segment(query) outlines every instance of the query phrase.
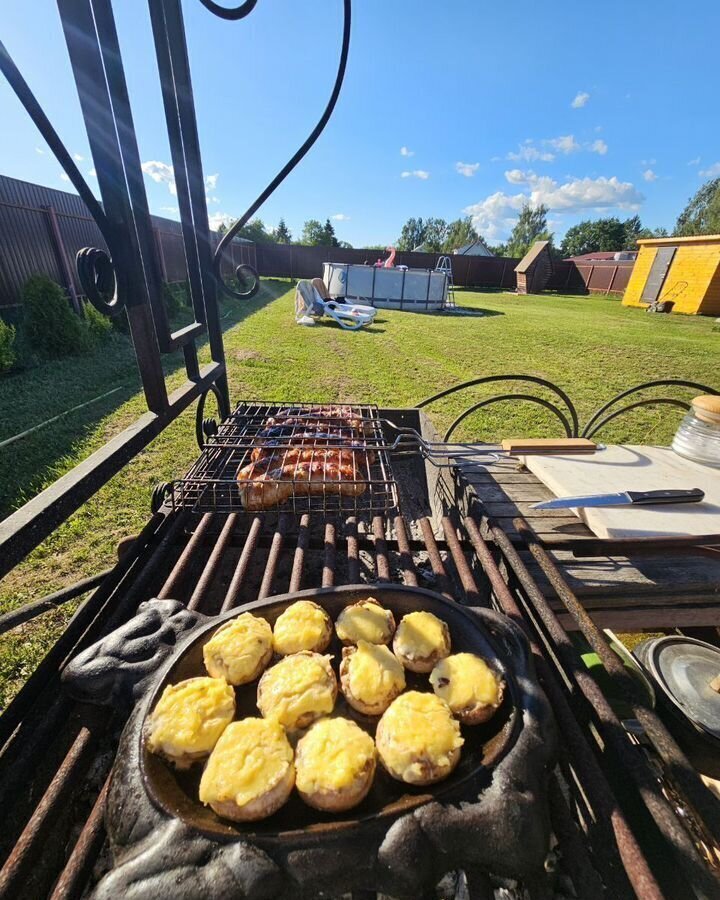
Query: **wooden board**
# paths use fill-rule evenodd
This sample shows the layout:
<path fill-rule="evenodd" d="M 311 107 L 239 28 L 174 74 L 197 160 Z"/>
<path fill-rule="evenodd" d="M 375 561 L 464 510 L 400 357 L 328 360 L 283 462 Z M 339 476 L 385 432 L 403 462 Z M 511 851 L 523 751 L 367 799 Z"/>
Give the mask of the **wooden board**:
<path fill-rule="evenodd" d="M 599 538 L 615 538 L 690 535 L 720 533 L 720 470 L 698 464 L 677 455 L 670 448 L 632 445 L 607 446 L 591 456 L 526 456 L 522 462 L 558 497 L 630 490 L 647 490 L 700 487 L 706 493 L 702 503 L 658 506 L 633 506 L 579 509 L 574 511 Z"/>

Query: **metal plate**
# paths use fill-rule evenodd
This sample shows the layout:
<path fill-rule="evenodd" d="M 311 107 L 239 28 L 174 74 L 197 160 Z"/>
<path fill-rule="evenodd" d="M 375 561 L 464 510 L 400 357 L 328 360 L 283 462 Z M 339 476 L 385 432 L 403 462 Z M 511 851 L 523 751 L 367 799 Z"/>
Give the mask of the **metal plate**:
<path fill-rule="evenodd" d="M 482 725 L 461 728 L 465 741 L 459 765 L 448 778 L 435 785 L 415 788 L 392 779 L 379 764 L 373 786 L 367 798 L 355 809 L 339 814 L 322 813 L 306 806 L 295 791 L 282 809 L 268 819 L 253 823 L 233 823 L 222 819 L 198 801 L 198 792 L 202 766 L 195 766 L 186 772 L 178 772 L 161 758 L 140 747 L 141 770 L 147 791 L 153 803 L 169 815 L 179 818 L 207 836 L 226 839 L 240 834 L 283 840 L 304 829 L 306 836 L 356 826 L 360 823 L 392 819 L 432 800 L 459 800 L 472 795 L 472 787 L 490 781 L 490 769 L 500 761 L 514 744 L 521 725 L 516 709 L 519 704 L 519 689 L 506 660 L 473 614 L 434 593 L 420 589 L 385 587 L 350 586 L 334 589 L 308 590 L 269 599 L 215 618 L 197 634 L 165 671 L 153 689 L 148 708 L 153 709 L 165 687 L 184 679 L 206 674 L 201 651 L 221 623 L 249 610 L 273 623 L 295 599 L 308 598 L 322 605 L 334 621 L 345 606 L 373 596 L 394 613 L 397 623 L 405 613 L 420 609 L 429 610 L 448 623 L 454 652 L 473 652 L 482 656 L 502 675 L 507 685 L 503 704 L 490 721 Z M 256 705 L 257 682 L 236 688 L 237 718 L 259 715 Z M 333 715 L 350 718 L 373 736 L 380 717 L 363 716 L 347 705 L 339 692 Z M 408 690 L 431 690 L 427 676 L 406 672 Z M 341 644 L 334 637 L 329 649 L 336 674 L 341 656 Z"/>
<path fill-rule="evenodd" d="M 670 698 L 691 721 L 697 727 L 720 740 L 720 695 L 709 686 L 710 681 L 720 673 L 720 651 L 711 645 L 697 640 L 683 637 L 668 637 L 656 640 L 649 649 L 648 661 L 653 672 L 665 689 Z"/>

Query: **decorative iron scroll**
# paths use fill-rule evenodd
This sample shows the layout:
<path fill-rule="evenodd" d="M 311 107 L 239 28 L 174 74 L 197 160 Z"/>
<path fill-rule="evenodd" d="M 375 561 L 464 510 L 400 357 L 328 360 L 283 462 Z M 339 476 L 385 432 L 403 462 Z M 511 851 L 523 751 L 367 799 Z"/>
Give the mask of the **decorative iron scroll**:
<path fill-rule="evenodd" d="M 307 139 L 244 213 L 225 234 L 216 249 L 213 260 L 213 269 L 217 282 L 227 295 L 243 299 L 247 299 L 255 294 L 257 287 L 245 292 L 235 290 L 224 281 L 221 271 L 222 257 L 226 249 L 240 230 L 297 165 L 312 147 L 324 129 L 335 107 L 344 79 L 349 49 L 351 18 L 351 0 L 343 0 L 344 15 L 342 44 L 336 77 L 332 92 L 324 111 Z M 239 19 L 248 14 L 256 3 L 250 0 L 233 10 L 224 9 L 210 0 L 199 0 L 202 4 L 216 15 L 228 19 Z M 235 274 L 239 281 L 245 281 L 242 270 L 252 269 L 251 266 L 237 266 Z"/>

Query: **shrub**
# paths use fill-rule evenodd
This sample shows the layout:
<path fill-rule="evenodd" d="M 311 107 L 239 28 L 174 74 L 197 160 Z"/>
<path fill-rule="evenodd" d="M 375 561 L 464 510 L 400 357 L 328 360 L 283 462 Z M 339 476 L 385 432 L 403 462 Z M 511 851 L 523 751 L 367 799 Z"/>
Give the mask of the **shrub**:
<path fill-rule="evenodd" d="M 80 318 L 73 313 L 63 289 L 48 277 L 43 275 L 37 275 L 30 278 L 26 283 L 23 290 L 24 317 L 22 326 L 26 343 L 32 352 L 48 358 L 54 358 L 81 353 L 87 350 L 89 346 L 88 332 Z"/>
<path fill-rule="evenodd" d="M 97 346 L 106 342 L 111 336 L 113 329 L 113 323 L 109 318 L 100 312 L 90 303 L 86 303 L 84 307 L 84 325 L 88 335 L 91 346 Z"/>
<path fill-rule="evenodd" d="M 188 304 L 186 288 L 184 283 L 173 284 L 163 283 L 163 296 L 168 317 L 172 319 L 176 317 L 186 308 Z"/>
<path fill-rule="evenodd" d="M 16 334 L 15 328 L 11 325 L 7 324 L 0 318 L 0 374 L 6 372 L 12 368 L 16 360 L 16 354 L 14 345 Z"/>

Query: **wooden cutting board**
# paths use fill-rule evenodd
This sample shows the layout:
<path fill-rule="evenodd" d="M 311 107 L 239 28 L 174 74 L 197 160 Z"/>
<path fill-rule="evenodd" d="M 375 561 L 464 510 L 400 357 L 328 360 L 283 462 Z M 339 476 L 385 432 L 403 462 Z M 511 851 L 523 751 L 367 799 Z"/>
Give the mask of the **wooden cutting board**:
<path fill-rule="evenodd" d="M 558 497 L 593 494 L 626 490 L 648 490 L 698 487 L 705 491 L 705 498 L 701 503 L 675 505 L 606 507 L 573 510 L 599 538 L 617 538 L 713 534 L 720 533 L 720 470 L 699 464 L 678 456 L 670 448 L 632 445 L 608 446 L 589 456 L 564 455 L 523 457 L 523 464 Z"/>

